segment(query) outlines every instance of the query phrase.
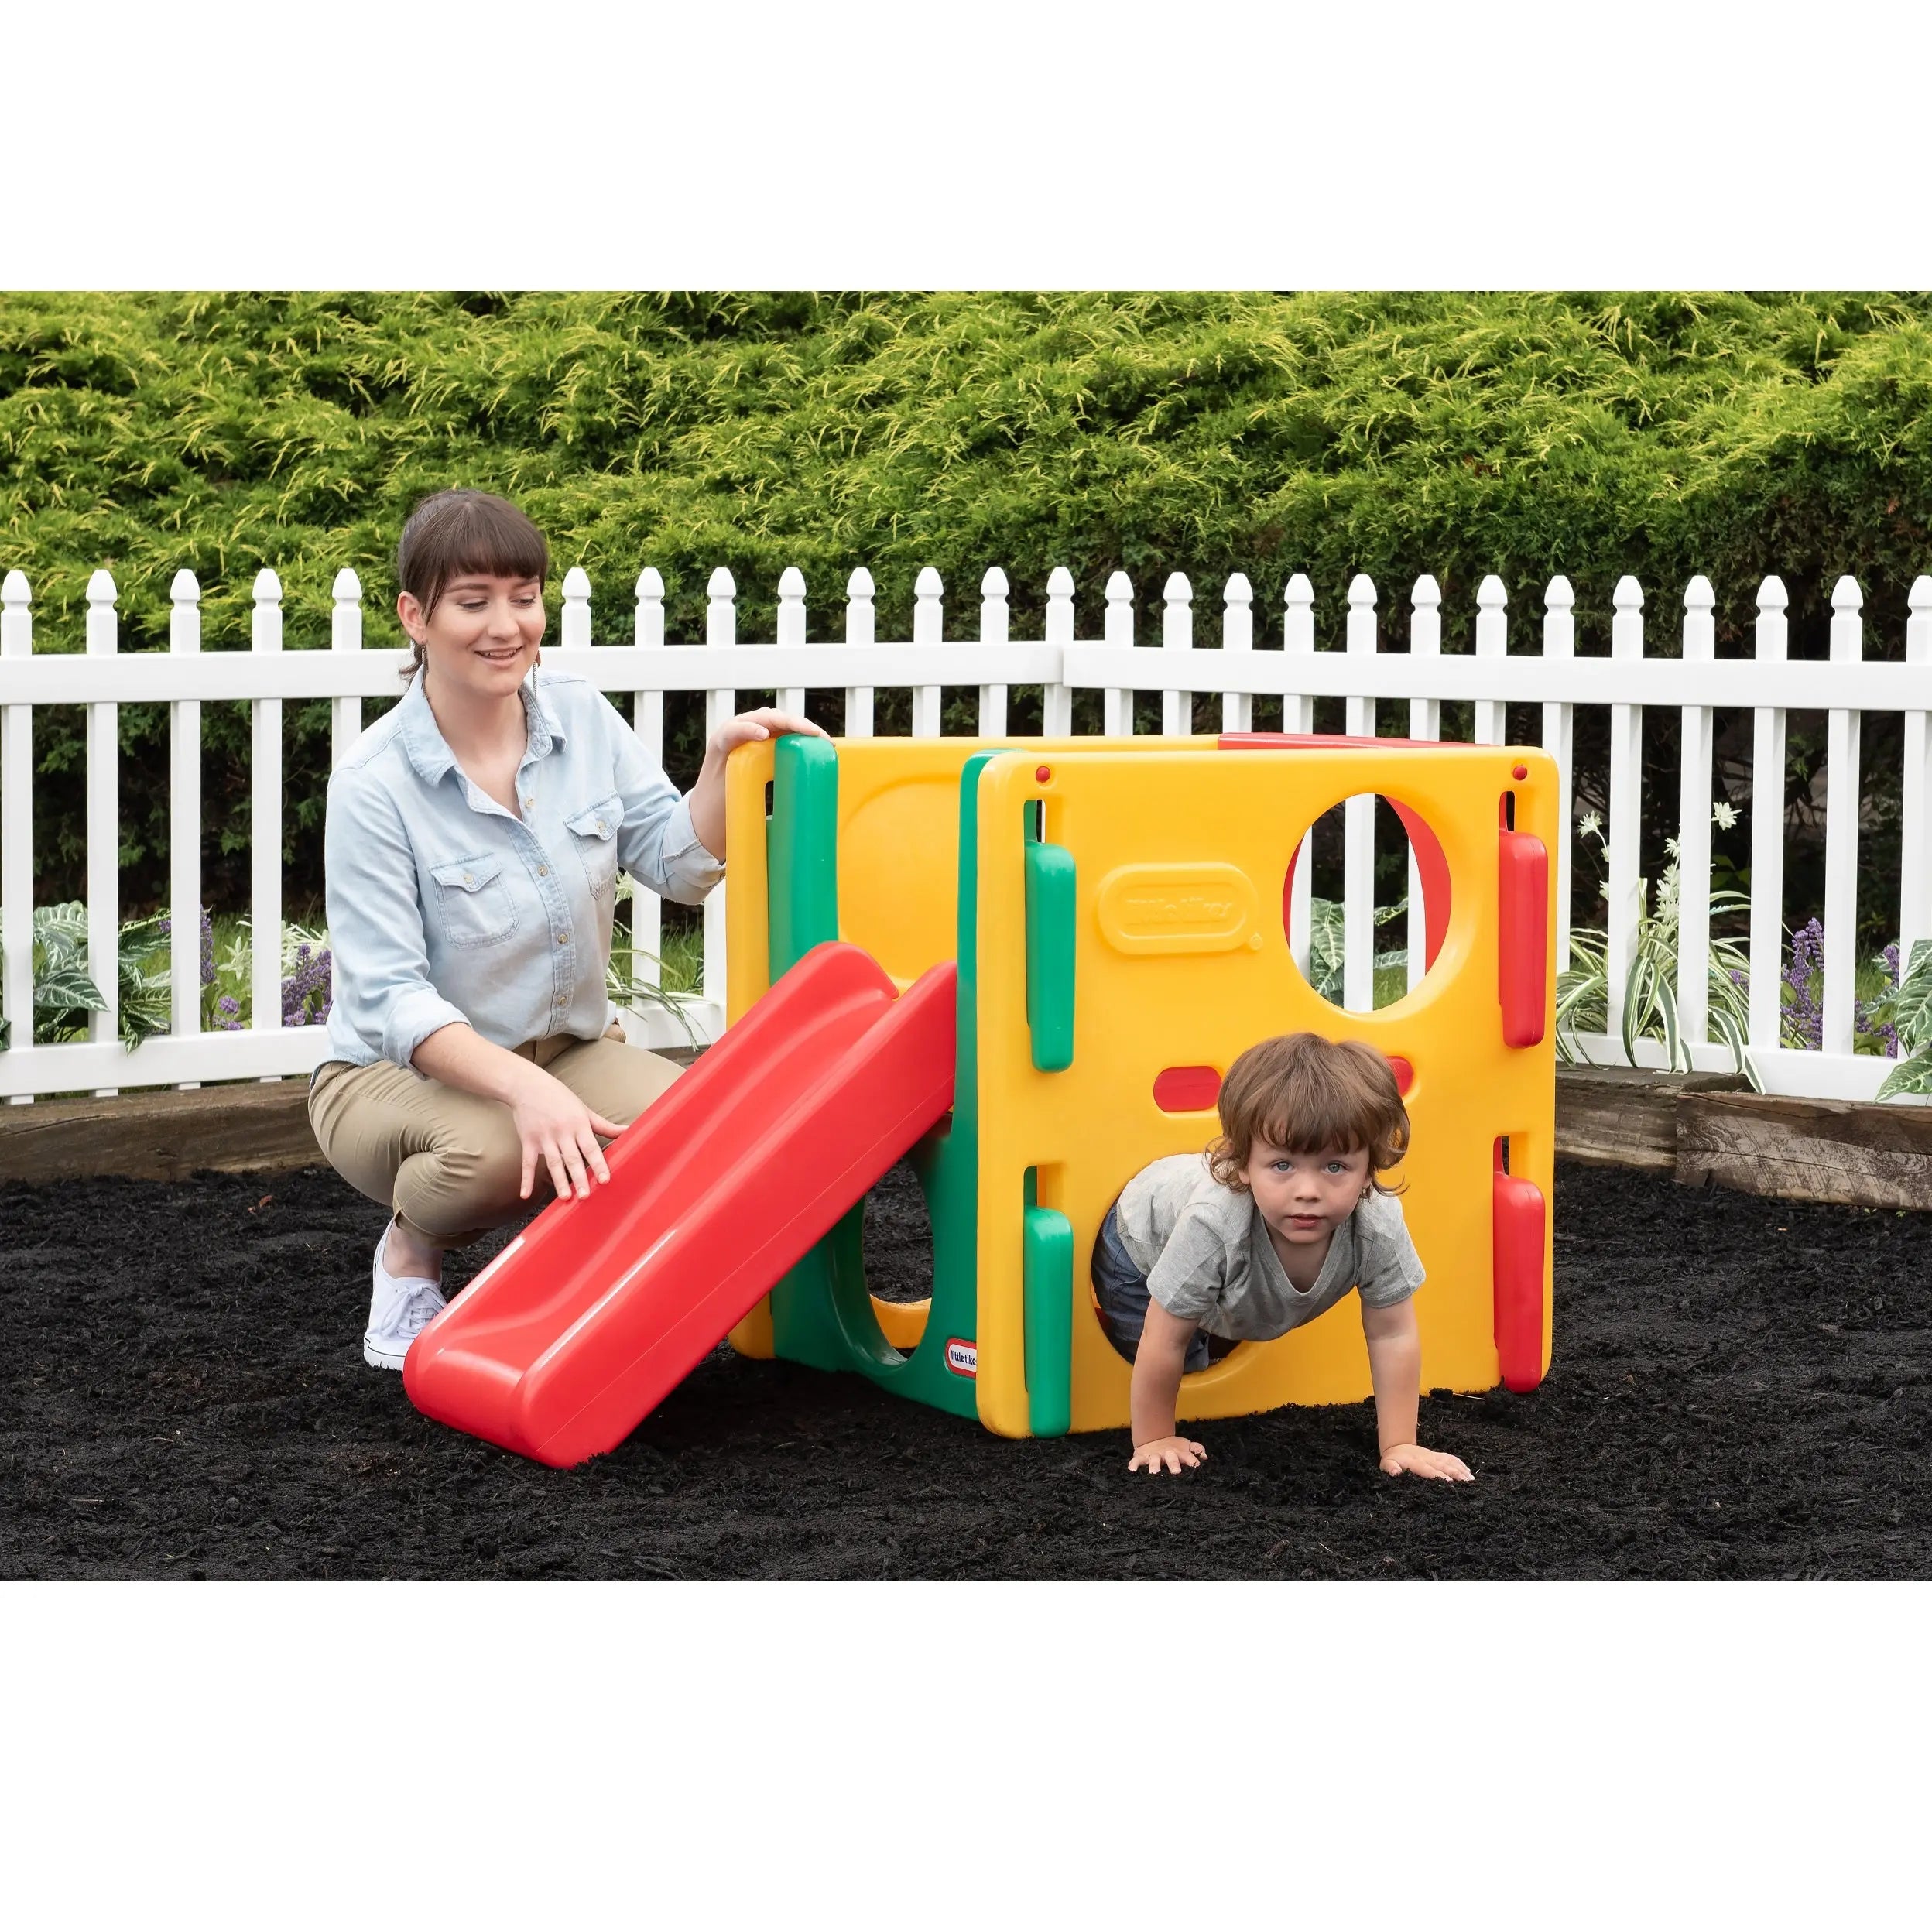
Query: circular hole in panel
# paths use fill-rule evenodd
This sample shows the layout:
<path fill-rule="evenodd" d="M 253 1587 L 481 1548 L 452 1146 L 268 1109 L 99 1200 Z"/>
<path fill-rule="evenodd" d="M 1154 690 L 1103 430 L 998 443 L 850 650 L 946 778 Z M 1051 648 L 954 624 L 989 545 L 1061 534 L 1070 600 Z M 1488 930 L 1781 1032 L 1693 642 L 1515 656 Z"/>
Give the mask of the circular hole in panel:
<path fill-rule="evenodd" d="M 1283 920 L 1291 953 L 1317 995 L 1345 1011 L 1367 1012 L 1392 1004 L 1419 985 L 1440 949 L 1451 913 L 1447 863 L 1435 834 L 1417 814 L 1378 794 L 1363 793 L 1335 804 L 1314 821 L 1290 862 L 1283 888 Z"/>
<path fill-rule="evenodd" d="M 1089 1257 L 1091 1310 L 1111 1346 L 1127 1362 L 1133 1360 L 1133 1347 L 1121 1339 L 1104 1303 L 1109 1293 L 1102 1283 L 1103 1271 L 1118 1276 L 1122 1264 L 1117 1261 L 1110 1263 L 1104 1254 L 1101 1239 L 1097 1235 L 1094 1249 Z M 1213 1367 L 1243 1345 L 1208 1334 L 1200 1338 L 1207 1342 L 1207 1366 Z M 1112 1293 L 1117 1297 L 1120 1291 L 1117 1284 Z M 1187 1372 L 1200 1372 L 1199 1365 Z"/>
<path fill-rule="evenodd" d="M 903 1355 L 910 1353 L 921 1336 L 933 1279 L 933 1234 L 924 1191 L 912 1162 L 903 1159 L 892 1167 L 869 1193 L 865 1203 L 862 1247 L 865 1282 L 887 1342 Z"/>

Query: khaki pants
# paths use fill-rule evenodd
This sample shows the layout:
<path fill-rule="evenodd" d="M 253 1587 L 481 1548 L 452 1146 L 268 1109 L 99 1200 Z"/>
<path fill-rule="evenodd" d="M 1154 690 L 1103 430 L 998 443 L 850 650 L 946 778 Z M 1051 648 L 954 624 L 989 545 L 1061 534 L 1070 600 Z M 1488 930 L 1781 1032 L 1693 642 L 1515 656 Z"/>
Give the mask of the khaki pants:
<path fill-rule="evenodd" d="M 509 1108 L 380 1060 L 363 1067 L 336 1060 L 318 1068 L 308 1095 L 308 1116 L 319 1147 L 331 1166 L 356 1189 L 392 1210 L 409 1231 L 440 1247 L 457 1247 L 550 1200 L 553 1190 L 540 1160 L 529 1201 L 519 1198 L 522 1154 Z M 594 1042 L 555 1036 L 513 1050 L 548 1070 L 598 1114 L 627 1126 L 683 1070 L 675 1062 L 625 1043 L 621 1028 Z"/>

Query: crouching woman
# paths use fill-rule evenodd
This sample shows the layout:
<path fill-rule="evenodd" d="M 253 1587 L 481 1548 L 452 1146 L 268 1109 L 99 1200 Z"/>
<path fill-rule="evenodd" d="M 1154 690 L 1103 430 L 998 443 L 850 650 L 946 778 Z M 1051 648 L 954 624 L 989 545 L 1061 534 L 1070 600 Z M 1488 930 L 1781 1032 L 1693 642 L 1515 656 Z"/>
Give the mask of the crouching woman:
<path fill-rule="evenodd" d="M 731 718 L 711 734 L 694 788 L 682 798 L 604 695 L 587 680 L 540 665 L 548 546 L 530 519 L 504 499 L 465 489 L 431 496 L 409 519 L 398 550 L 399 618 L 415 649 L 404 697 L 354 745 L 331 779 L 325 838 L 327 916 L 334 962 L 327 1057 L 311 1081 L 308 1114 L 322 1153 L 347 1181 L 392 1212 L 375 1252 L 364 1356 L 371 1366 L 399 1370 L 410 1344 L 440 1307 L 443 1255 L 553 1194 L 584 1196 L 609 1175 L 601 1146 L 644 1111 L 677 1077 L 676 1064 L 627 1043 L 605 989 L 617 872 L 678 903 L 700 902 L 721 876 L 725 855 L 724 771 L 735 745 L 786 731 L 818 733 L 807 721 L 767 709 Z"/>

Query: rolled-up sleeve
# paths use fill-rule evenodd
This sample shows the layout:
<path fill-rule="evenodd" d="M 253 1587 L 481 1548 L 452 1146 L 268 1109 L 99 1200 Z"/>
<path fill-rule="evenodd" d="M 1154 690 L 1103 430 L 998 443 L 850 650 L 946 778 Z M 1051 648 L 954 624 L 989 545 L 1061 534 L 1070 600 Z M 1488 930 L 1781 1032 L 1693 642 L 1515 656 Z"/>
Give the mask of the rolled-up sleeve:
<path fill-rule="evenodd" d="M 336 963 L 336 1010 L 342 1012 L 358 1040 L 375 1055 L 414 1072 L 413 1056 L 423 1040 L 446 1025 L 467 1023 L 464 1013 L 438 992 L 430 980 L 416 857 L 396 802 L 379 782 L 358 769 L 345 767 L 335 772 L 329 784 L 325 831 L 325 889 L 327 925 Z"/>
<path fill-rule="evenodd" d="M 688 800 L 680 795 L 665 773 L 650 762 L 634 735 L 612 709 L 610 714 L 616 740 L 615 762 L 623 814 L 618 857 L 624 869 L 655 892 L 676 903 L 694 904 L 701 902 L 724 875 L 724 865 L 702 844 L 694 831 Z"/>

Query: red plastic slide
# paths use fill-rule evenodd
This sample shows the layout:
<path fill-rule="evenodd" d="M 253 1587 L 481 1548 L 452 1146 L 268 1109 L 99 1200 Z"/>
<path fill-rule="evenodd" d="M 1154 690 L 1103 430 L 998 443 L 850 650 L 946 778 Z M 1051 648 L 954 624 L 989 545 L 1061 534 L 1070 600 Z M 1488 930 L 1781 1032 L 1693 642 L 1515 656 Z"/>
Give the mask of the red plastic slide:
<path fill-rule="evenodd" d="M 935 966 L 903 994 L 862 948 L 827 942 L 809 953 L 606 1153 L 611 1179 L 584 1199 L 554 1201 L 423 1331 L 406 1356 L 404 1383 L 416 1406 L 432 1417 L 553 1466 L 569 1466 L 615 1447 L 953 1105 L 957 968 Z"/>

